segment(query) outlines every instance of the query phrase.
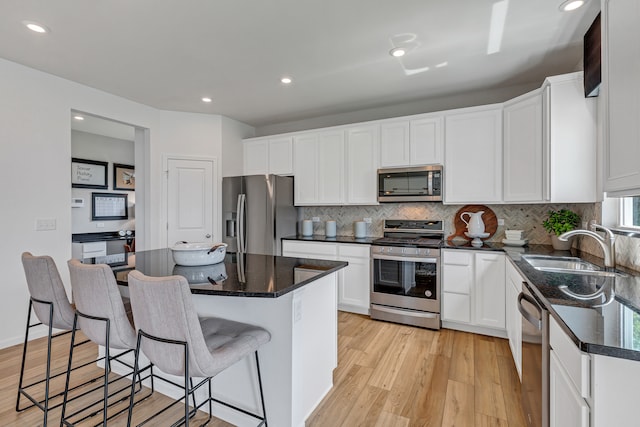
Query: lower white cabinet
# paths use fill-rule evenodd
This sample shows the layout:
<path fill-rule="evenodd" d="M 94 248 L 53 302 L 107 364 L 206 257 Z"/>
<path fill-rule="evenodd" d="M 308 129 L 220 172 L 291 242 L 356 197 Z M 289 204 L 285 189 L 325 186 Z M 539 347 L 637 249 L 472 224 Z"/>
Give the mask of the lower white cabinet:
<path fill-rule="evenodd" d="M 549 390 L 550 394 L 550 427 L 589 427 L 589 406 L 576 390 L 567 373 L 558 358 L 555 352 L 551 349 L 550 354 Z"/>
<path fill-rule="evenodd" d="M 490 335 L 505 336 L 505 254 L 498 252 L 488 252 L 454 249 L 442 251 L 442 319 L 444 327 L 482 333 Z"/>
<path fill-rule="evenodd" d="M 590 409 L 586 399 L 590 398 L 591 394 L 590 385 L 590 356 L 580 351 L 570 338 L 565 334 L 554 318 L 550 316 L 549 323 L 549 343 L 550 347 L 549 364 L 549 401 L 550 427 L 588 427 L 590 423 Z"/>
<path fill-rule="evenodd" d="M 283 245 L 283 256 L 303 258 L 335 260 L 346 261 L 349 265 L 338 272 L 338 308 L 343 311 L 365 314 L 369 314 L 370 296 L 370 276 L 371 272 L 370 259 L 370 246 L 361 244 L 348 244 L 284 240 Z"/>
<path fill-rule="evenodd" d="M 522 288 L 522 282 L 525 281 L 516 269 L 511 262 L 506 262 L 505 271 L 505 276 L 506 282 L 505 317 L 507 336 L 513 359 L 520 379 L 522 379 L 522 345 L 521 341 L 522 331 L 522 318 L 518 308 L 518 297 Z"/>
<path fill-rule="evenodd" d="M 97 241 L 98 242 L 75 243 L 77 242 L 72 243 L 72 257 L 81 260 L 86 258 L 103 257 L 107 255 L 107 248 L 106 241 Z"/>

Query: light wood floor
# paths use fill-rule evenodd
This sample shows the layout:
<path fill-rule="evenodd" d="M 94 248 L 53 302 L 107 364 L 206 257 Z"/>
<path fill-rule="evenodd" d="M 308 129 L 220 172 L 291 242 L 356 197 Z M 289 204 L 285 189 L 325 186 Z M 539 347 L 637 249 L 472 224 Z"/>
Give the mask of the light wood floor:
<path fill-rule="evenodd" d="M 367 426 L 378 427 L 413 426 L 526 426 L 520 404 L 520 385 L 506 340 L 448 330 L 434 331 L 372 320 L 366 316 L 339 312 L 339 365 L 334 374 L 334 387 L 307 421 L 307 427 Z M 34 408 L 19 413 L 14 410 L 22 349 L 22 345 L 0 350 L 0 426 L 42 426 L 42 412 Z M 33 377 L 43 371 L 46 341 L 41 339 L 30 343 L 26 376 Z M 170 401 L 158 392 L 136 407 L 134 420 L 139 422 Z M 65 369 L 69 341 L 61 337 L 54 347 L 53 369 L 56 373 Z M 97 356 L 97 347 L 88 343 L 75 352 L 74 360 L 91 360 Z M 101 370 L 92 365 L 75 374 L 77 382 L 100 374 Z M 180 408 L 148 425 L 161 425 L 180 417 Z M 60 408 L 50 411 L 49 426 L 59 426 Z M 109 426 L 126 426 L 126 413 L 108 422 Z M 228 427 L 229 423 L 214 419 L 209 425 L 216 427 Z M 79 425 L 93 425 L 102 421 L 99 415 Z M 195 420 L 201 422 L 207 417 L 201 412 Z M 63 387 L 62 381 L 54 383 L 53 388 Z"/>
<path fill-rule="evenodd" d="M 403 426 L 526 426 L 520 403 L 520 385 L 507 340 L 449 330 L 434 331 L 372 320 L 368 317 L 354 314 L 339 313 L 339 365 L 334 374 L 334 388 L 307 421 L 307 427 L 350 426 L 398 427 Z"/>

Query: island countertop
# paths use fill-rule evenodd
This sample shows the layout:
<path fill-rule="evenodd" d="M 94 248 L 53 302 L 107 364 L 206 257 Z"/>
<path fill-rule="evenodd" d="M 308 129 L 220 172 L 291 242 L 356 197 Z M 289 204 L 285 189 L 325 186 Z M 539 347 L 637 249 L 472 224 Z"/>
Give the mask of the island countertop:
<path fill-rule="evenodd" d="M 296 258 L 253 254 L 226 254 L 224 261 L 217 264 L 193 267 L 175 265 L 170 248 L 128 253 L 128 264 L 123 266 L 113 266 L 118 284 L 126 286 L 128 273 L 134 269 L 153 277 L 176 275 L 184 276 L 189 281 L 192 294 L 197 294 L 248 297 L 277 298 L 327 275 L 335 272 L 347 266 L 348 262 Z"/>

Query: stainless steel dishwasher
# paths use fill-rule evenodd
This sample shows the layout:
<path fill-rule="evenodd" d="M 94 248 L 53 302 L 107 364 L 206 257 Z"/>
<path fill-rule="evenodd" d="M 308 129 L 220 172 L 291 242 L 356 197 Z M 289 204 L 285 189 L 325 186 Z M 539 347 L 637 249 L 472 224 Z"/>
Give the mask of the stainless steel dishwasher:
<path fill-rule="evenodd" d="M 521 400 L 526 421 L 530 427 L 549 427 L 549 339 L 548 312 L 545 307 L 536 297 L 526 282 L 522 282 L 522 290 L 518 297 L 518 309 L 522 316 L 522 373 Z"/>

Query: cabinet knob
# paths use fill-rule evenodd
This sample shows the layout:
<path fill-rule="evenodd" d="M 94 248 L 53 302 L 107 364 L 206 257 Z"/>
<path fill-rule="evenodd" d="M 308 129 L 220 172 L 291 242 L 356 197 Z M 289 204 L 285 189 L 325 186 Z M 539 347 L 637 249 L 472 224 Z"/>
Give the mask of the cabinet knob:
<path fill-rule="evenodd" d="M 205 238 L 206 237 L 207 238 L 211 238 L 212 237 L 211 234 L 206 234 Z"/>

